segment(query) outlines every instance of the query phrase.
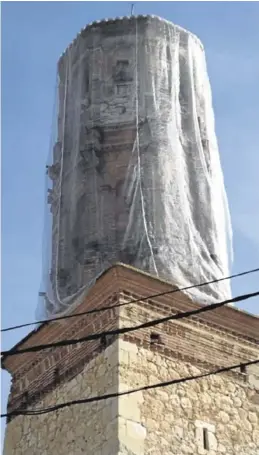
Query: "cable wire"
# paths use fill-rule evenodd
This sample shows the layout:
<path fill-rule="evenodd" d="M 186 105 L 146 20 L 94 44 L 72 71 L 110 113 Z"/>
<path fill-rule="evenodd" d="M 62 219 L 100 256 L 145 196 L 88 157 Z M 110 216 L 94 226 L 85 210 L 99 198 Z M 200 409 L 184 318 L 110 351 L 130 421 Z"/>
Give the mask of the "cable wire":
<path fill-rule="evenodd" d="M 82 312 L 76 314 L 72 314 L 58 317 L 54 318 L 41 320 L 27 323 L 19 325 L 9 327 L 1 329 L 1 332 L 5 332 L 22 328 L 38 324 L 47 324 L 56 321 L 77 317 L 85 315 L 98 313 L 112 309 L 121 307 L 126 306 L 130 304 L 148 300 L 148 299 L 184 291 L 198 287 L 200 287 L 219 282 L 226 280 L 233 279 L 238 277 L 247 275 L 252 273 L 259 272 L 259 268 L 256 268 L 229 276 L 214 280 L 184 287 L 158 293 L 125 302 L 120 303 L 109 306 L 105 306 Z"/>
<path fill-rule="evenodd" d="M 25 411 L 27 410 L 18 410 L 10 412 L 5 414 L 1 414 L 1 418 L 6 417 L 11 417 L 21 415 L 41 415 L 55 411 L 63 408 L 72 406 L 73 405 L 97 402 L 108 399 L 128 395 L 139 392 L 168 386 L 200 379 L 210 376 L 215 375 L 233 370 L 237 368 L 241 368 L 253 365 L 259 363 L 259 359 L 249 361 L 245 362 L 226 367 L 223 367 L 219 369 L 198 375 L 185 377 L 186 378 L 175 379 L 150 385 L 144 386 L 138 388 L 116 393 L 107 394 L 83 399 L 75 400 L 68 402 L 63 403 L 51 407 L 33 410 Z"/>
<path fill-rule="evenodd" d="M 152 327 L 165 322 L 172 320 L 177 320 L 185 318 L 207 312 L 212 311 L 223 306 L 227 304 L 245 300 L 259 295 L 259 291 L 253 293 L 237 296 L 237 297 L 213 304 L 209 305 L 193 310 L 178 313 L 161 318 L 152 320 L 135 326 L 129 327 L 125 327 L 118 329 L 111 330 L 98 333 L 94 333 L 84 337 L 77 339 L 73 339 L 61 340 L 53 343 L 36 345 L 22 349 L 12 348 L 9 350 L 0 352 L 2 356 L 10 356 L 17 355 L 30 352 L 35 352 L 40 351 L 44 349 L 54 348 L 64 346 L 77 344 L 83 342 L 95 340 L 101 338 L 108 336 L 118 335 L 146 328 Z"/>

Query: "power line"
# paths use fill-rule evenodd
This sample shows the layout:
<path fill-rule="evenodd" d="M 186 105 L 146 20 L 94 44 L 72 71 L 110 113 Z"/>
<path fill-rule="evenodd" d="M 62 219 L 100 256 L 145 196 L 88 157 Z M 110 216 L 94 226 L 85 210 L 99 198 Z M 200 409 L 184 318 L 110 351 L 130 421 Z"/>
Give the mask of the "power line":
<path fill-rule="evenodd" d="M 259 363 L 259 359 L 255 359 L 257 360 L 253 360 L 226 367 L 223 367 L 219 369 L 205 373 L 197 375 L 168 381 L 140 387 L 138 388 L 116 393 L 107 394 L 83 399 L 75 400 L 50 407 L 46 408 L 27 411 L 25 410 L 18 410 L 10 412 L 5 414 L 1 414 L 1 418 L 6 417 L 11 417 L 21 415 L 41 415 L 74 405 L 81 404 L 96 402 L 112 398 L 128 395 L 142 391 L 154 389 L 191 381 L 194 380 L 198 380 L 210 376 L 233 370 L 237 368 L 241 368 L 245 367 Z"/>
<path fill-rule="evenodd" d="M 61 340 L 53 343 L 36 345 L 22 349 L 12 348 L 9 350 L 0 352 L 2 356 L 10 356 L 17 355 L 30 352 L 36 352 L 45 349 L 77 344 L 78 343 L 95 340 L 101 338 L 108 336 L 118 335 L 146 328 L 152 327 L 165 322 L 172 320 L 178 320 L 210 311 L 212 311 L 223 306 L 227 304 L 245 300 L 259 295 L 259 291 L 253 293 L 237 296 L 237 297 L 213 304 L 201 307 L 197 309 L 184 312 L 178 313 L 158 319 L 154 319 L 150 321 L 131 327 L 125 327 L 118 329 L 91 334 L 82 338 L 76 339 Z"/>
<path fill-rule="evenodd" d="M 198 287 L 200 287 L 219 282 L 226 280 L 233 279 L 242 276 L 257 272 L 259 272 L 259 268 L 257 268 L 235 274 L 230 276 L 224 277 L 210 281 L 188 286 L 187 287 L 179 288 L 150 295 L 146 297 L 142 297 L 138 299 L 134 299 L 127 302 L 120 303 L 109 306 L 105 306 L 87 311 L 69 315 L 61 316 L 54 318 L 35 321 L 19 325 L 8 327 L 0 330 L 1 332 L 5 332 L 22 328 L 38 324 L 47 324 L 56 321 L 77 317 L 85 315 L 93 314 L 98 313 L 112 309 L 122 307 L 134 303 L 141 301 L 145 301 L 151 298 L 154 298 L 169 294 L 171 294 L 184 291 Z"/>

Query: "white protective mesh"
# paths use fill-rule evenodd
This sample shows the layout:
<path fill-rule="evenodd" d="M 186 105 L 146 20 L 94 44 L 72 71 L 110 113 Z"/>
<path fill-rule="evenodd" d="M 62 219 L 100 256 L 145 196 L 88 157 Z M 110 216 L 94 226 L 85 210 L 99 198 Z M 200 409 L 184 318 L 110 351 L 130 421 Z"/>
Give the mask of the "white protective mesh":
<path fill-rule="evenodd" d="M 49 207 L 48 239 L 49 255 L 45 262 L 44 283 L 46 293 L 40 302 L 40 309 L 50 316 L 62 313 L 75 305 L 103 271 L 116 262 L 129 264 L 167 280 L 181 287 L 219 278 L 229 274 L 229 252 L 231 248 L 231 231 L 228 208 L 214 127 L 211 93 L 203 47 L 195 36 L 168 22 L 155 17 L 139 16 L 95 23 L 83 30 L 59 60 L 58 109 L 57 133 L 52 154 L 52 165 L 48 167 L 48 177 L 51 181 L 48 197 Z M 209 303 L 230 297 L 230 283 L 226 281 L 190 290 L 191 297 L 202 303 Z"/>

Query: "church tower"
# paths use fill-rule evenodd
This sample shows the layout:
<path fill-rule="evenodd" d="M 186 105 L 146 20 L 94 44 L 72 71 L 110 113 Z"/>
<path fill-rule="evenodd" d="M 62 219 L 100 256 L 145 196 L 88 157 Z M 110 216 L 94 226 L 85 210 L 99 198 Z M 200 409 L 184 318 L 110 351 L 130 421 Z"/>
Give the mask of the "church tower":
<path fill-rule="evenodd" d="M 60 58 L 58 68 L 57 132 L 50 162 L 47 168 L 49 183 L 49 256 L 46 266 L 40 306 L 49 318 L 19 343 L 3 358 L 2 365 L 12 376 L 4 450 L 5 455 L 259 455 L 259 365 L 237 366 L 258 358 L 259 324 L 257 317 L 227 306 L 176 320 L 165 320 L 151 327 L 132 328 L 174 314 L 205 308 L 204 304 L 214 303 L 231 297 L 229 281 L 216 282 L 182 292 L 179 288 L 213 280 L 229 275 L 229 260 L 231 249 L 231 233 L 227 203 L 215 132 L 211 95 L 203 47 L 196 36 L 173 24 L 155 16 L 138 16 L 96 22 L 83 29 Z M 93 334 L 100 334 L 88 340 L 29 352 L 32 346 L 84 338 Z M 24 349 L 29 351 L 22 354 L 14 352 Z"/>
<path fill-rule="evenodd" d="M 50 231 L 44 245 L 50 245 L 50 254 L 45 269 L 44 293 L 39 306 L 50 316 L 69 312 L 87 293 L 99 275 L 116 262 L 122 262 L 184 287 L 229 275 L 231 236 L 228 209 L 214 127 L 214 121 L 209 80 L 207 74 L 203 45 L 196 36 L 169 22 L 153 16 L 140 16 L 98 22 L 88 25 L 75 39 L 60 58 L 58 65 L 58 113 L 56 139 L 53 147 L 52 164 L 48 165 L 49 187 L 48 199 L 50 214 Z M 191 297 L 197 301 L 207 303 L 230 297 L 230 287 L 227 281 L 189 290 Z"/>

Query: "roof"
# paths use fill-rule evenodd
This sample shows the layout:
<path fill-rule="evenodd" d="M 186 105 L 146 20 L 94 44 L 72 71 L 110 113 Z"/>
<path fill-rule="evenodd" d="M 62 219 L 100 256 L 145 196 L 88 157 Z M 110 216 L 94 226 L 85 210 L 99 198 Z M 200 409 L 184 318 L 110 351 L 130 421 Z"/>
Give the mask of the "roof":
<path fill-rule="evenodd" d="M 259 334 L 259 317 L 243 310 L 230 306 L 217 309 L 217 317 L 210 318 L 212 323 L 219 325 L 222 329 L 238 331 L 241 337 L 254 337 L 258 338 Z M 127 283 L 133 283 L 142 277 L 146 283 L 150 283 L 155 292 L 165 292 L 169 294 L 170 290 L 179 289 L 176 285 L 131 266 L 120 263 L 116 263 L 102 273 L 97 279 L 94 286 L 90 289 L 91 293 L 94 293 L 96 287 L 100 281 L 104 280 L 107 275 L 112 275 L 113 271 L 117 275 L 122 276 L 126 278 Z M 26 336 L 19 341 L 13 348 L 14 349 L 21 346 L 36 334 L 38 334 L 49 322 L 45 322 L 33 330 Z M 62 316 L 72 313 L 80 307 L 81 302 L 75 302 Z M 202 305 L 192 301 L 187 295 L 186 297 L 192 306 L 201 307 Z M 4 363 L 8 356 L 9 355 L 2 356 L 2 368 L 5 368 Z M 204 313 L 204 318 L 208 319 L 209 313 Z M 220 311 L 224 310 L 224 318 Z M 84 296 L 84 301 L 88 298 L 88 296 Z M 59 313 L 57 317 L 61 316 Z"/>

